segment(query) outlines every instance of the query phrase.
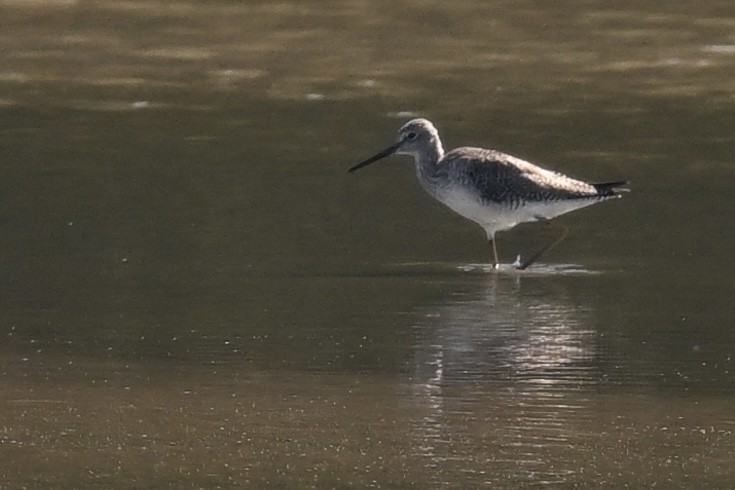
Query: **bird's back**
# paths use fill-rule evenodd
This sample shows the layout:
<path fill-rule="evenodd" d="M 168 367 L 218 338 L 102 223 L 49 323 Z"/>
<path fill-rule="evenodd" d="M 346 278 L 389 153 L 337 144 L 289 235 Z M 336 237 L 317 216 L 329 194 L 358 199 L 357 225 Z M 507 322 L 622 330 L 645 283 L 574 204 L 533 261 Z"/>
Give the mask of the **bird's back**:
<path fill-rule="evenodd" d="M 485 202 L 516 207 L 531 203 L 549 203 L 560 201 L 593 199 L 598 200 L 616 197 L 620 194 L 616 188 L 625 182 L 615 182 L 599 184 L 590 184 L 540 167 L 512 156 L 497 151 L 479 148 L 463 147 L 449 152 L 437 163 L 441 173 L 445 173 L 448 179 L 469 189 L 474 189 L 480 199 Z"/>

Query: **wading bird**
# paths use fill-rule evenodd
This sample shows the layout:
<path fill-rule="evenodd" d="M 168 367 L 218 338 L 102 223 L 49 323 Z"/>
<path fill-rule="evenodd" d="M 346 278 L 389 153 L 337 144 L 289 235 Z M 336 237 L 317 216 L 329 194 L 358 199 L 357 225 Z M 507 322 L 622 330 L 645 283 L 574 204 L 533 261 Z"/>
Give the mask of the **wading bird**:
<path fill-rule="evenodd" d="M 352 172 L 393 154 L 409 155 L 413 157 L 419 182 L 429 194 L 459 214 L 477 223 L 484 228 L 493 252 L 493 267 L 498 268 L 499 264 L 495 240 L 496 232 L 510 229 L 520 223 L 549 219 L 602 201 L 621 197 L 626 181 L 587 183 L 540 167 L 512 156 L 493 150 L 463 146 L 445 154 L 438 132 L 432 123 L 425 119 L 413 119 L 400 128 L 396 143 L 352 167 L 347 171 Z M 542 254 L 560 242 L 566 235 L 566 227 L 561 236 L 522 262 L 516 261 L 515 267 L 522 270 L 534 263 Z"/>

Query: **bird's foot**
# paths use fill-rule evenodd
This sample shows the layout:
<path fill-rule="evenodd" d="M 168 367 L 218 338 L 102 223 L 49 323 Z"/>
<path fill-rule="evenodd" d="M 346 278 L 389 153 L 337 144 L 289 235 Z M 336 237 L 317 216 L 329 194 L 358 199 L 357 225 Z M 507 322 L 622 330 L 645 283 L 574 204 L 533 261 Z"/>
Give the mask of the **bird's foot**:
<path fill-rule="evenodd" d="M 515 261 L 512 263 L 512 267 L 516 268 L 517 269 L 521 267 L 522 265 L 521 259 L 521 255 L 519 254 L 518 254 Z"/>

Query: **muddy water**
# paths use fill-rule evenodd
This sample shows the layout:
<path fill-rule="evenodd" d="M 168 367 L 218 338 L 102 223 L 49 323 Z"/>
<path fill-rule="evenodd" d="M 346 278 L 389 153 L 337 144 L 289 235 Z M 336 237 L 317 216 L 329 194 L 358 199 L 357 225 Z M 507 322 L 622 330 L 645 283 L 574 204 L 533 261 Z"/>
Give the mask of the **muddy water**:
<path fill-rule="evenodd" d="M 635 2 L 613 7 L 600 4 L 466 1 L 447 4 L 368 2 L 87 2 L 73 1 L 0 2 L 0 314 L 0 420 L 0 486 L 11 488 L 251 487 L 258 488 L 623 487 L 728 488 L 733 485 L 734 308 L 732 199 L 735 55 L 732 35 L 735 13 L 728 2 L 680 4 Z M 407 161 L 396 158 L 351 176 L 345 169 L 389 143 L 397 126 L 415 114 L 434 120 L 447 146 L 487 145 L 588 180 L 630 179 L 633 193 L 562 218 L 570 237 L 527 273 L 491 272 L 482 231 L 424 196 Z M 554 233 L 542 226 L 526 226 L 499 236 L 499 252 L 506 262 L 537 247 Z"/>

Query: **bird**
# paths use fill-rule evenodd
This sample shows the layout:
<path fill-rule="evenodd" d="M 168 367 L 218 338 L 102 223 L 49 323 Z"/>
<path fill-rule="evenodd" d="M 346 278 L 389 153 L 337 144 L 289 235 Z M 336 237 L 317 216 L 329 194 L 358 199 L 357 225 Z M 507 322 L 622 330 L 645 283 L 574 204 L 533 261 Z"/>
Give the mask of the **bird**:
<path fill-rule="evenodd" d="M 418 118 L 406 122 L 399 130 L 394 144 L 349 168 L 347 172 L 352 173 L 393 154 L 413 156 L 418 181 L 427 193 L 460 215 L 480 225 L 484 230 L 493 254 L 492 269 L 498 269 L 500 265 L 496 244 L 496 232 L 508 230 L 523 222 L 546 221 L 566 213 L 604 201 L 622 197 L 627 181 L 617 181 L 590 183 L 549 170 L 515 157 L 495 150 L 473 147 L 461 147 L 445 153 L 439 134 L 433 123 L 426 119 Z M 564 233 L 557 239 L 521 263 L 518 258 L 513 265 L 518 269 L 525 269 L 566 236 L 566 227 Z"/>

